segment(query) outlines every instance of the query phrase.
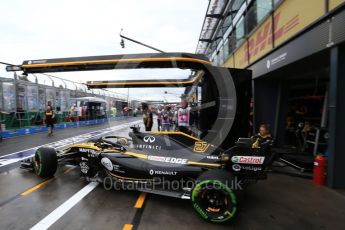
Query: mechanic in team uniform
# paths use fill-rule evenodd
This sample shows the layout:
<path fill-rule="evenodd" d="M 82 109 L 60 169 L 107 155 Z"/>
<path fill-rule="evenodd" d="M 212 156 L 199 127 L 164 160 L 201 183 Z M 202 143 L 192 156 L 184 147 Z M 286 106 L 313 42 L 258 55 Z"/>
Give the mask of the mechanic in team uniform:
<path fill-rule="evenodd" d="M 187 134 L 191 134 L 191 129 L 190 125 L 191 119 L 191 115 L 190 110 L 192 109 L 188 106 L 188 102 L 186 99 L 182 99 L 181 102 L 181 109 L 180 107 L 177 114 L 178 126 L 178 131 L 183 132 Z"/>
<path fill-rule="evenodd" d="M 272 137 L 269 129 L 269 125 L 267 124 L 261 124 L 260 126 L 259 133 L 253 137 L 252 138 L 254 139 L 254 143 L 252 144 L 252 148 L 260 148 L 261 144 L 262 144 L 269 140 L 272 140 Z"/>
<path fill-rule="evenodd" d="M 162 131 L 170 131 L 170 128 L 172 120 L 173 115 L 171 111 L 171 107 L 170 106 L 166 106 L 161 115 L 162 129 Z"/>
<path fill-rule="evenodd" d="M 45 113 L 45 122 L 48 128 L 48 136 L 52 136 L 53 134 L 54 125 L 55 113 L 52 108 L 51 104 L 49 102 L 47 108 L 47 109 Z"/>
<path fill-rule="evenodd" d="M 175 107 L 172 112 L 172 130 L 175 131 L 177 130 L 178 124 L 177 125 L 178 121 L 178 109 L 179 108 Z"/>
<path fill-rule="evenodd" d="M 157 111 L 157 119 L 158 131 L 161 131 L 162 123 L 162 117 L 163 109 L 161 105 L 159 105 Z"/>
<path fill-rule="evenodd" d="M 142 104 L 143 116 L 143 120 L 145 128 L 145 131 L 150 131 L 152 130 L 153 122 L 153 116 L 151 111 L 148 105 L 149 104 L 144 103 Z"/>

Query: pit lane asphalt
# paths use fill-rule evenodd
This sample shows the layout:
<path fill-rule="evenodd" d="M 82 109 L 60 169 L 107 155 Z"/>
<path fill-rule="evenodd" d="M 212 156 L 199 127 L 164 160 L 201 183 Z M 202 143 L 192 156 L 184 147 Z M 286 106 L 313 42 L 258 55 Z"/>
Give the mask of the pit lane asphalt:
<path fill-rule="evenodd" d="M 138 120 L 138 118 L 131 117 L 123 120 L 117 120 L 100 124 L 85 126 L 77 127 L 62 129 L 54 131 L 54 135 L 52 137 L 48 137 L 46 132 L 27 135 L 26 136 L 16 137 L 5 139 L 0 143 L 0 156 L 1 156 L 22 150 L 27 149 L 34 147 L 61 140 L 66 139 L 83 134 L 90 132 L 99 130 L 118 125 L 127 123 L 133 121 Z"/>
<path fill-rule="evenodd" d="M 57 221 L 49 229 L 122 229 L 126 226 L 135 229 L 177 229 L 181 230 L 186 229 L 292 229 L 343 229 L 343 221 L 345 217 L 345 197 L 334 191 L 324 187 L 315 187 L 309 180 L 276 174 L 270 174 L 267 181 L 262 181 L 250 187 L 244 192 L 239 208 L 239 214 L 233 222 L 225 225 L 216 225 L 205 222 L 195 213 L 188 201 L 148 194 L 141 209 L 134 207 L 142 193 L 134 191 L 107 191 L 100 185 L 86 196 Z M 78 169 L 67 166 L 61 166 L 55 177 L 38 188 L 34 189 L 36 185 L 41 184 L 44 180 L 27 171 L 18 168 L 0 173 L 0 229 L 28 229 L 36 224 L 89 183 L 81 178 Z M 124 135 L 130 130 L 126 128 L 116 132 L 117 135 Z M 74 129 L 78 134 L 72 132 L 65 135 L 70 137 L 83 133 L 78 129 Z M 34 135 L 16 140 L 37 139 Z M 90 132 L 88 128 L 83 132 Z M 26 191 L 26 195 L 20 195 Z"/>

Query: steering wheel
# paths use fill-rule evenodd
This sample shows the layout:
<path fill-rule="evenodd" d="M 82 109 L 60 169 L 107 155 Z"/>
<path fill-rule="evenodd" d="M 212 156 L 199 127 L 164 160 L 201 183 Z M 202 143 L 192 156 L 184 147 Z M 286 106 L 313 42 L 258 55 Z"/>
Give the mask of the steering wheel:
<path fill-rule="evenodd" d="M 124 148 L 121 144 L 117 143 L 117 139 L 120 137 L 116 136 L 103 136 L 105 137 L 101 137 L 101 139 L 103 142 L 108 144 L 114 147 L 119 148 L 122 150 L 124 150 Z M 108 139 L 116 139 L 116 142 L 111 140 Z"/>

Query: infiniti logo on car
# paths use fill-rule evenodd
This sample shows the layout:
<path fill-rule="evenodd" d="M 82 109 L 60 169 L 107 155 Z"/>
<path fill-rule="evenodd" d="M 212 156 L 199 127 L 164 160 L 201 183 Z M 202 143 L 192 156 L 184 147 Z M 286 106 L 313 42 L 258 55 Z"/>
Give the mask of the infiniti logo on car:
<path fill-rule="evenodd" d="M 142 139 L 146 142 L 152 143 L 155 142 L 155 137 L 153 136 L 146 136 Z"/>

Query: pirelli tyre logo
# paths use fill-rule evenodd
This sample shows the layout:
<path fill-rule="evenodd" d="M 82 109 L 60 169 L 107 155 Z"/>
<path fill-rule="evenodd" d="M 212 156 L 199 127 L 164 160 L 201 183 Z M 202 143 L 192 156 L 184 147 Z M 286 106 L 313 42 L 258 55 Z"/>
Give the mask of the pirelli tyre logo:
<path fill-rule="evenodd" d="M 265 157 L 251 156 L 233 156 L 231 159 L 231 160 L 233 163 L 246 164 L 263 164 L 263 163 L 265 159 Z"/>
<path fill-rule="evenodd" d="M 206 142 L 199 141 L 195 142 L 194 148 L 194 152 L 202 153 L 206 152 L 207 148 L 208 150 L 209 144 Z"/>

